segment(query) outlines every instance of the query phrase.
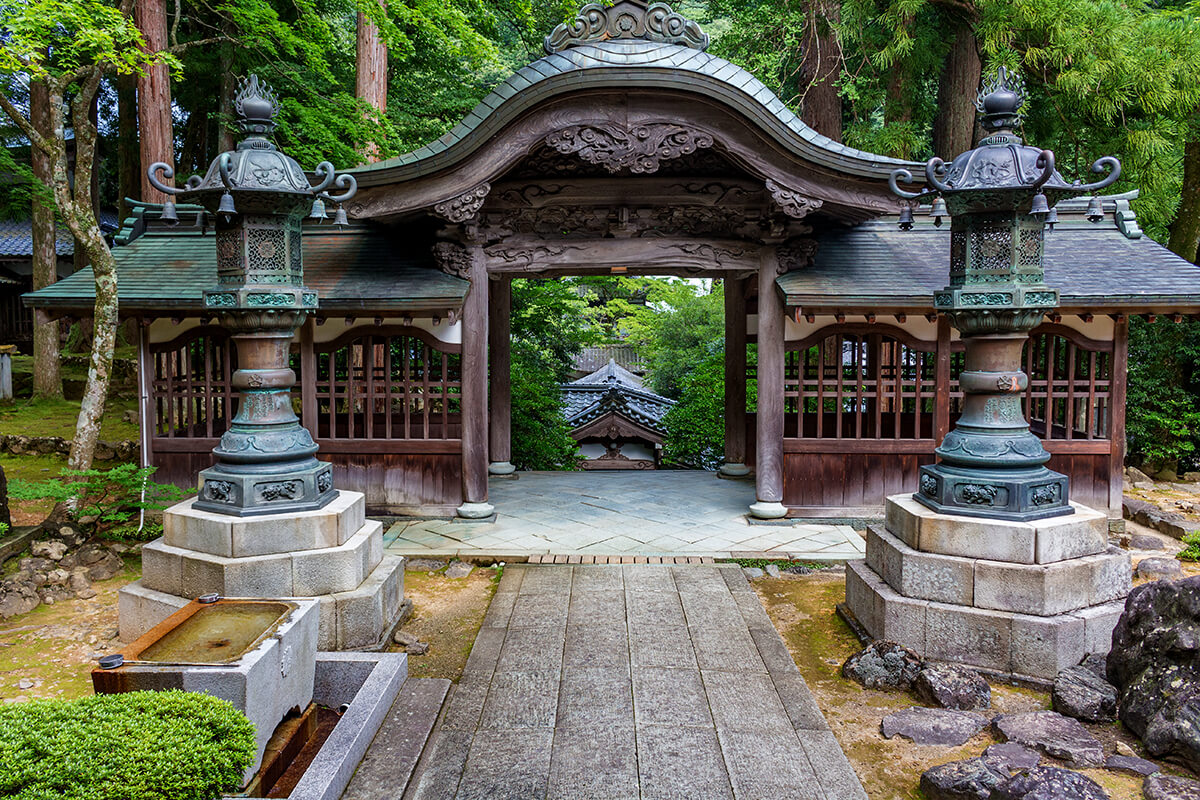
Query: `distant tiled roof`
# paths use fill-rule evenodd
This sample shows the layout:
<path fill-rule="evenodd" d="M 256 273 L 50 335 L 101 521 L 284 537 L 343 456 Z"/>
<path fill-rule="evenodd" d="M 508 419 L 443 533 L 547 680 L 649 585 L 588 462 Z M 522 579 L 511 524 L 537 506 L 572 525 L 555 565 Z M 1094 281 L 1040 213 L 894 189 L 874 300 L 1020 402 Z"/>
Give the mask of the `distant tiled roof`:
<path fill-rule="evenodd" d="M 653 431 L 665 434 L 662 420 L 665 414 L 675 403 L 671 400 L 644 389 L 640 378 L 610 360 L 609 364 L 592 374 L 561 386 L 563 399 L 564 414 L 571 428 L 576 429 L 611 411 L 619 414 Z"/>
<path fill-rule="evenodd" d="M 32 219 L 25 219 L 13 221 L 0 221 L 0 258 L 31 258 L 33 251 L 32 238 Z M 68 228 L 59 224 L 56 228 L 56 254 L 61 257 L 71 257 L 74 253 L 74 239 Z M 116 213 L 101 211 L 100 218 L 102 228 L 110 232 L 117 231 Z"/>
<path fill-rule="evenodd" d="M 899 231 L 895 217 L 827 231 L 817 237 L 820 243 L 812 266 L 781 275 L 777 282 L 791 306 L 855 308 L 932 308 L 932 295 L 948 283 L 950 243 L 949 225 L 937 228 L 925 217 L 918 216 L 913 231 Z M 1200 268 L 1137 231 L 1134 239 L 1124 234 L 1113 221 L 1114 202 L 1108 201 L 1105 221 L 1094 224 L 1083 220 L 1081 204 L 1059 204 L 1060 223 L 1045 235 L 1046 283 L 1060 290 L 1062 307 L 1139 311 L 1200 310 Z"/>
<path fill-rule="evenodd" d="M 402 247 L 388 230 L 360 225 L 343 231 L 328 227 L 305 226 L 303 240 L 305 285 L 318 292 L 320 310 L 351 312 L 458 309 L 470 283 L 434 268 L 429 247 L 407 240 Z M 118 294 L 122 311 L 204 312 L 203 292 L 217 284 L 215 239 L 210 229 L 206 234 L 195 228 L 170 230 L 151 225 L 149 230 L 114 250 L 118 266 Z M 94 302 L 94 278 L 91 269 L 85 269 L 42 290 L 25 295 L 27 304 L 37 307 L 90 307 Z M 136 233 L 127 225 L 116 240 L 125 242 Z M 180 219 L 188 218 L 186 207 L 180 207 Z"/>

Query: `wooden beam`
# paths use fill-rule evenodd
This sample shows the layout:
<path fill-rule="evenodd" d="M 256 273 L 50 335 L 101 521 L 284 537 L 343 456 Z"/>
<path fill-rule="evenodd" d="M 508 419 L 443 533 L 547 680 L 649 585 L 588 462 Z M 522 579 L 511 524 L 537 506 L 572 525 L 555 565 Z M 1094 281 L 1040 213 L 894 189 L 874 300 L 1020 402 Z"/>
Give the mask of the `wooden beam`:
<path fill-rule="evenodd" d="M 489 458 L 492 463 L 507 463 L 511 461 L 511 279 L 502 276 L 499 280 L 490 281 L 489 306 L 489 353 L 491 361 L 490 380 L 491 393 L 489 439 Z"/>
<path fill-rule="evenodd" d="M 907 315 L 903 313 L 899 313 L 894 315 L 896 321 L 901 324 L 905 324 L 907 320 Z"/>
<path fill-rule="evenodd" d="M 736 271 L 757 267 L 761 247 L 757 244 L 733 239 L 699 238 L 579 239 L 553 240 L 516 234 L 485 248 L 488 272 L 519 274 L 539 273 L 550 274 L 559 270 L 574 274 L 582 272 L 611 272 L 614 267 L 636 268 L 637 273 L 652 274 L 667 271 L 681 270 L 689 274 Z"/>

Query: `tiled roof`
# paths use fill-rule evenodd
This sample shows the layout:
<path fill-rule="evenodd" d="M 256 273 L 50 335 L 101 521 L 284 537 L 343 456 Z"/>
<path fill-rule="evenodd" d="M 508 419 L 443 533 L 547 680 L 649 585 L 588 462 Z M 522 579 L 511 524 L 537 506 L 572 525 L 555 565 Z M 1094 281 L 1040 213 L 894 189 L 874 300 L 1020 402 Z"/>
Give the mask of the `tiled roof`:
<path fill-rule="evenodd" d="M 576 93 L 602 87 L 675 89 L 703 95 L 726 104 L 755 119 L 781 143 L 796 154 L 844 172 L 885 179 L 896 166 L 914 167 L 911 163 L 857 150 L 825 137 L 803 123 L 769 88 L 747 71 L 723 59 L 684 45 L 621 39 L 584 44 L 541 58 L 513 74 L 482 100 L 466 118 L 438 140 L 409 153 L 352 170 L 362 186 L 390 183 L 437 171 L 462 160 L 501 129 L 522 114 L 561 93 Z"/>
<path fill-rule="evenodd" d="M 827 231 L 817 237 L 820 243 L 812 266 L 783 274 L 777 282 L 791 306 L 866 308 L 932 308 L 932 295 L 948 283 L 950 240 L 949 224 L 939 228 L 919 215 L 913 231 L 900 231 L 894 217 Z M 1065 204 L 1059 204 L 1060 223 L 1045 235 L 1046 283 L 1060 290 L 1062 307 L 1159 311 L 1174 309 L 1200 310 L 1200 269 L 1139 232 L 1136 238 L 1126 237 L 1113 221 L 1113 204 L 1109 201 L 1105 220 L 1093 225 Z"/>
<path fill-rule="evenodd" d="M 609 364 L 591 375 L 561 386 L 562 391 L 564 414 L 571 428 L 576 429 L 611 411 L 623 416 L 658 433 L 666 434 L 661 420 L 675 402 L 642 388 L 642 380 L 610 360 Z"/>
<path fill-rule="evenodd" d="M 32 258 L 32 219 L 23 219 L 12 221 L 0 221 L 0 258 Z M 59 224 L 56 228 L 56 254 L 61 257 L 71 257 L 74 253 L 74 239 L 68 228 Z M 100 218 L 102 229 L 111 232 L 117 229 L 116 213 L 101 211 Z"/>
<path fill-rule="evenodd" d="M 435 269 L 429 247 L 406 240 L 401 246 L 387 230 L 357 226 L 341 232 L 333 227 L 305 227 L 303 240 L 305 285 L 318 292 L 320 309 L 339 312 L 364 311 L 447 310 L 460 307 L 469 282 Z M 215 240 L 211 231 L 204 235 L 197 229 L 167 231 L 153 227 L 146 233 L 113 250 L 118 262 L 118 295 L 123 312 L 154 310 L 197 313 L 203 311 L 202 292 L 217 285 Z M 25 296 L 29 306 L 88 308 L 95 302 L 92 270 L 86 269 L 49 287 Z"/>

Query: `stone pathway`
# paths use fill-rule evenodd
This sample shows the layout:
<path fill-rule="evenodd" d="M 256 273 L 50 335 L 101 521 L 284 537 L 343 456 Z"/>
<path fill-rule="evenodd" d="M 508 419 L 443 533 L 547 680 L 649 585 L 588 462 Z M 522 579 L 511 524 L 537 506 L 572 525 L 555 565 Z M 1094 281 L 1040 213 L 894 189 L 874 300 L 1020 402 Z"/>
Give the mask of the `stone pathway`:
<path fill-rule="evenodd" d="M 865 794 L 759 600 L 737 567 L 642 565 L 609 566 L 517 565 L 508 567 L 477 638 L 461 681 L 453 688 L 405 796 L 409 800 L 499 798 L 518 800 L 660 800 L 744 800 L 866 800 Z"/>
<path fill-rule="evenodd" d="M 521 472 L 519 479 L 491 480 L 490 499 L 498 511 L 495 523 L 438 520 L 398 522 L 384 535 L 388 552 L 409 556 L 525 556 L 533 554 L 590 555 L 680 555 L 722 557 L 772 557 L 799 560 L 842 561 L 865 557 L 864 540 L 850 526 L 830 524 L 752 524 L 746 520 L 747 507 L 754 499 L 753 483 L 718 479 L 712 472 L 665 471 L 657 472 Z"/>

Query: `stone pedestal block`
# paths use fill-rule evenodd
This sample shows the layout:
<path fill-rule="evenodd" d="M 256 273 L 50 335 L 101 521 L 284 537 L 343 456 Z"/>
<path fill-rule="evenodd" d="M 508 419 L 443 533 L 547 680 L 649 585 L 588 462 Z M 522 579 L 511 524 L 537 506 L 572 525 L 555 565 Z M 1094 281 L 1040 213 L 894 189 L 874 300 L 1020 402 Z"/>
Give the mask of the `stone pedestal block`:
<path fill-rule="evenodd" d="M 848 564 L 846 606 L 870 637 L 898 642 L 931 659 L 965 664 L 1006 676 L 1047 682 L 1089 653 L 1106 653 L 1132 579 L 1128 553 L 1107 546 L 1107 525 L 1103 514 L 1077 505 L 1072 516 L 1025 523 L 938 515 L 904 495 L 888 499 L 886 529 L 875 525 L 868 530 L 866 560 Z"/>
<path fill-rule="evenodd" d="M 163 537 L 143 547 L 143 579 L 120 590 L 120 637 L 126 642 L 137 638 L 192 598 L 214 593 L 226 597 L 311 597 L 319 599 L 319 645 L 322 650 L 360 649 L 378 646 L 397 618 L 403 595 L 404 558 L 383 556 L 382 523 L 364 518 L 362 494 L 342 491 L 334 502 L 319 510 L 286 515 L 242 518 L 210 514 L 181 503 L 169 511 Z M 292 542 L 293 549 L 281 549 L 281 542 Z"/>

